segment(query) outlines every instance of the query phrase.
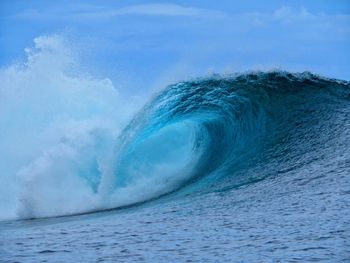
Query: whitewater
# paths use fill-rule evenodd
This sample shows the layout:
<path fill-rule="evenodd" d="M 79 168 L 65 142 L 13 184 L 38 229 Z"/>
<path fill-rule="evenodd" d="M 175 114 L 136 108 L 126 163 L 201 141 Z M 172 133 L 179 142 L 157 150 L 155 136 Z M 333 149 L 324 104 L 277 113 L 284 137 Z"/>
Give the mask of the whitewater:
<path fill-rule="evenodd" d="M 314 261 L 345 262 L 350 259 L 350 151 L 350 82 L 323 77 L 309 72 L 293 73 L 286 71 L 253 72 L 206 76 L 179 81 L 141 99 L 120 93 L 119 87 L 108 78 L 99 78 L 82 71 L 75 54 L 60 36 L 35 38 L 35 47 L 26 50 L 26 62 L 17 62 L 0 70 L 0 227 L 0 252 L 5 262 L 42 262 L 54 258 L 56 262 L 68 262 L 72 257 L 80 261 L 93 262 L 138 261 L 142 260 L 166 262 L 170 260 L 211 262 L 220 256 L 222 262 L 242 261 L 251 262 L 297 262 Z M 84 247 L 85 253 L 78 252 Z"/>

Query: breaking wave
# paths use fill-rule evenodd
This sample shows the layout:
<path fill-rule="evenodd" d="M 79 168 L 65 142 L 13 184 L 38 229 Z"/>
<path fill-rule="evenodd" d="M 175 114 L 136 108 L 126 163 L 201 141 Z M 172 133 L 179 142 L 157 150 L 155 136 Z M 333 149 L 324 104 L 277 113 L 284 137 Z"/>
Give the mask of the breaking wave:
<path fill-rule="evenodd" d="M 134 116 L 136 107 L 125 103 L 109 79 L 100 80 L 85 75 L 71 74 L 74 62 L 60 37 L 42 37 L 35 40 L 36 48 L 28 51 L 27 64 L 11 66 L 0 70 L 1 89 L 0 94 L 0 131 L 1 181 L 6 183 L 0 186 L 0 220 L 60 216 L 109 209 L 146 201 L 181 189 L 191 191 L 195 188 L 208 189 L 229 179 L 229 188 L 260 180 L 258 164 L 264 162 L 273 162 L 275 158 L 293 149 L 293 131 L 302 129 L 309 131 L 315 129 L 315 113 L 331 118 L 331 113 L 340 105 L 349 108 L 350 86 L 348 82 L 324 78 L 310 73 L 268 72 L 257 72 L 224 76 L 217 75 L 170 85 L 156 95 Z M 255 178 L 247 178 L 238 172 L 248 166 L 256 166 L 257 172 Z M 317 126 L 322 124 L 323 118 L 317 120 Z"/>

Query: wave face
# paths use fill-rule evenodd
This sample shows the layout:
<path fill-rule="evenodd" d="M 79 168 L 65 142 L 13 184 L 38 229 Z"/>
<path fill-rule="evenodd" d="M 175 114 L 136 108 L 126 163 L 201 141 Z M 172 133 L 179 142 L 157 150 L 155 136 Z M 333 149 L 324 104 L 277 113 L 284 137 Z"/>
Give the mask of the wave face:
<path fill-rule="evenodd" d="M 281 169 L 298 160 L 295 155 L 304 156 L 320 147 L 322 143 L 330 139 L 322 134 L 330 134 L 331 130 L 322 131 L 322 125 L 333 116 L 339 118 L 334 112 L 340 109 L 344 110 L 342 117 L 345 121 L 349 115 L 350 86 L 348 82 L 323 78 L 309 73 L 294 74 L 286 72 L 259 72 L 226 77 L 218 76 L 175 84 L 168 87 L 146 105 L 122 133 L 117 146 L 116 163 L 113 174 L 117 175 L 112 185 L 114 189 L 133 184 L 141 178 L 156 180 L 146 186 L 152 188 L 162 185 L 161 193 L 172 191 L 182 187 L 207 189 L 229 179 L 229 188 L 263 179 L 267 175 L 260 170 L 252 177 L 238 176 L 240 171 L 247 167 L 256 167 L 256 162 L 274 163 L 278 160 Z M 286 156 L 290 151 L 295 151 L 290 160 L 280 160 L 276 157 Z M 341 127 L 334 127 L 334 131 L 344 130 L 350 124 L 346 120 Z M 310 138 L 319 137 L 317 142 L 310 146 Z M 293 134 L 300 137 L 293 138 Z"/>
<path fill-rule="evenodd" d="M 42 100 L 57 101 L 48 109 L 36 109 L 37 98 L 33 99 L 27 117 L 20 122 L 34 127 L 27 135 L 24 145 L 33 149 L 22 149 L 31 153 L 17 162 L 10 146 L 3 148 L 4 157 L 9 150 L 7 172 L 1 176 L 10 183 L 7 189 L 2 189 L 0 200 L 3 208 L 1 219 L 32 218 L 68 215 L 114 208 L 146 201 L 171 193 L 183 194 L 199 190 L 204 191 L 221 190 L 255 182 L 305 163 L 309 157 L 327 142 L 331 135 L 349 128 L 349 115 L 350 83 L 324 78 L 308 73 L 293 74 L 286 72 L 258 72 L 224 77 L 216 76 L 171 85 L 154 97 L 132 120 L 120 133 L 115 126 L 100 120 L 107 115 L 103 105 L 113 104 L 117 99 L 113 100 L 114 92 L 108 82 L 96 82 L 102 87 L 98 94 L 93 90 L 81 100 L 80 91 L 70 92 L 52 92 Z M 41 139 L 42 144 L 53 142 L 49 149 L 38 148 L 29 141 L 36 136 L 30 132 L 43 130 L 43 123 L 36 119 L 38 112 L 42 118 L 52 118 L 51 114 L 41 113 L 50 110 L 60 113 L 66 100 L 75 96 L 71 101 L 77 119 L 65 123 L 63 136 Z M 343 118 L 343 122 L 332 130 L 322 131 L 323 125 L 334 118 Z M 266 163 L 274 164 L 278 173 L 270 173 L 262 170 Z M 63 116 L 55 118 L 48 131 L 55 129 Z M 64 80 L 75 84 L 82 81 L 62 76 Z M 248 167 L 257 171 L 248 176 L 243 171 Z M 108 117 L 120 114 L 117 110 L 108 110 Z M 96 118 L 85 121 L 92 113 Z M 14 114 L 23 114 L 22 108 Z M 94 86 L 94 82 L 87 82 L 88 86 Z M 4 138 L 2 144 L 7 145 Z M 12 109 L 8 106 L 7 113 Z"/>

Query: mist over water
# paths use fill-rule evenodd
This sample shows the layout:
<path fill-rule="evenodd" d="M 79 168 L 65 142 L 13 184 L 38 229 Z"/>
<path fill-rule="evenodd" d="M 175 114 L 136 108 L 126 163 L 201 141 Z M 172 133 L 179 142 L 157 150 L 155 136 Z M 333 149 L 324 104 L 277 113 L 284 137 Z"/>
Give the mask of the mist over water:
<path fill-rule="evenodd" d="M 121 98 L 116 88 L 109 79 L 98 79 L 79 70 L 79 59 L 70 47 L 69 43 L 59 35 L 37 37 L 34 41 L 35 47 L 26 49 L 27 60 L 13 64 L 0 70 L 1 89 L 0 94 L 0 153 L 2 160 L 0 164 L 1 182 L 7 182 L 0 185 L 0 207 L 1 205 L 0 219 L 10 219 L 71 214 L 92 209 L 101 205 L 98 190 L 90 187 L 89 183 L 101 180 L 108 167 L 107 161 L 111 152 L 117 135 L 133 111 L 132 101 L 127 105 Z"/>
<path fill-rule="evenodd" d="M 0 100 L 1 126 L 0 154 L 3 158 L 0 167 L 2 181 L 7 183 L 0 186 L 0 220 L 22 219 L 61 216 L 103 210 L 131 204 L 153 198 L 173 190 L 190 174 L 186 170 L 190 169 L 192 147 L 194 142 L 192 124 L 187 122 L 171 125 L 165 128 L 138 145 L 130 161 L 119 160 L 121 141 L 118 137 L 133 115 L 139 110 L 147 98 L 140 99 L 129 95 L 121 95 L 118 89 L 109 79 L 99 79 L 81 70 L 80 59 L 70 42 L 59 35 L 52 35 L 34 38 L 34 47 L 25 49 L 27 60 L 2 68 L 0 72 L 1 90 Z"/>

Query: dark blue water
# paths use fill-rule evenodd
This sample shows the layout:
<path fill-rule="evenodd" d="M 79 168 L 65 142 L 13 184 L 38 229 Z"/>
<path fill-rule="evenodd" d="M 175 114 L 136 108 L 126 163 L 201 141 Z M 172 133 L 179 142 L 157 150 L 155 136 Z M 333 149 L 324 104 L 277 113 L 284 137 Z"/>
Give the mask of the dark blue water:
<path fill-rule="evenodd" d="M 110 157 L 109 175 L 106 181 L 91 162 L 78 176 L 93 193 L 105 198 L 99 205 L 89 206 L 89 199 L 81 203 L 81 213 L 92 212 L 92 214 L 76 215 L 68 208 L 63 214 L 65 203 L 51 202 L 49 208 L 41 206 L 45 202 L 34 203 L 35 198 L 22 202 L 19 211 L 22 218 L 35 218 L 31 220 L 4 221 L 0 223 L 0 262 L 127 262 L 132 261 L 167 262 L 350 262 L 350 86 L 348 82 L 323 78 L 309 73 L 295 74 L 283 72 L 245 74 L 226 77 L 219 76 L 179 83 L 168 87 L 153 98 L 134 118 L 115 141 L 113 153 Z M 40 219 L 40 217 L 57 216 L 53 218 Z"/>

